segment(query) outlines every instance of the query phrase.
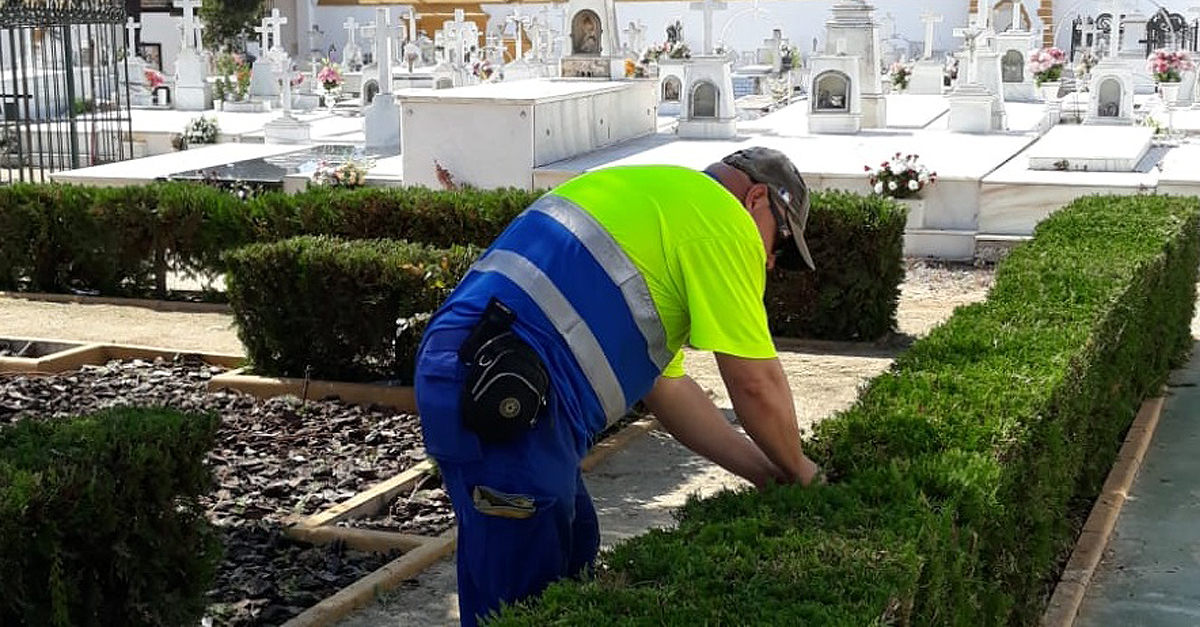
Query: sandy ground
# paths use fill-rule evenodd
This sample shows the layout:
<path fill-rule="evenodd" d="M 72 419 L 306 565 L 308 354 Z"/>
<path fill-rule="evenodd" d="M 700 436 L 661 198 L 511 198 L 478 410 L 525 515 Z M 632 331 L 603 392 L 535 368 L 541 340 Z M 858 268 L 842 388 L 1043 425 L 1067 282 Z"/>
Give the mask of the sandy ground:
<path fill-rule="evenodd" d="M 885 345 L 824 343 L 781 353 L 780 357 L 794 393 L 799 423 L 806 433 L 814 423 L 852 405 L 860 386 L 887 368 L 907 337 L 919 337 L 950 316 L 957 306 L 982 300 L 991 281 L 991 269 L 909 263 L 898 312 L 898 340 Z M 665 433 L 654 432 L 607 459 L 588 475 L 588 485 L 598 510 L 605 547 L 651 528 L 672 525 L 671 512 L 692 494 L 707 495 L 723 489 L 743 487 L 745 482 L 686 450 Z M 241 352 L 229 314 L 164 313 L 136 307 L 46 303 L 2 297 L 0 301 L 0 337 L 35 337 L 127 343 L 201 351 Z M 343 622 L 344 627 L 364 627 L 382 625 L 439 625 L 457 623 L 453 558 L 436 563 L 416 580 L 408 582 Z M 729 400 L 711 354 L 692 352 L 687 357 L 687 371 L 732 418 Z"/>

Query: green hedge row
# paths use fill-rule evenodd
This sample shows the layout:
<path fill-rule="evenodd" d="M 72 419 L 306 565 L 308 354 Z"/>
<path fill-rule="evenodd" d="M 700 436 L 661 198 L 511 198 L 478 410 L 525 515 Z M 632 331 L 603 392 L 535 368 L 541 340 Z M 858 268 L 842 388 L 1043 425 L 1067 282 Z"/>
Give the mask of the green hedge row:
<path fill-rule="evenodd" d="M 354 381 L 394 379 L 396 357 L 393 346 L 398 317 L 434 310 L 449 294 L 480 252 L 478 248 L 457 246 L 447 249 L 391 240 L 345 241 L 330 237 L 304 236 L 274 243 L 250 245 L 226 255 L 228 292 L 241 340 L 256 370 L 271 375 Z M 413 345 L 408 360 L 416 353 Z"/>
<path fill-rule="evenodd" d="M 769 274 L 765 299 L 771 330 L 777 336 L 846 340 L 875 340 L 894 330 L 901 283 L 904 277 L 903 240 L 907 211 L 892 200 L 840 191 L 820 191 L 811 193 L 811 211 L 805 238 L 816 265 L 816 270 L 787 271 L 777 268 Z M 778 266 L 802 267 L 798 251 L 788 247 Z"/>
<path fill-rule="evenodd" d="M 218 189 L 198 184 L 176 182 L 124 188 L 88 188 L 57 185 L 16 184 L 0 187 L 0 289 L 40 291 L 92 290 L 105 295 L 165 295 L 168 271 L 215 277 L 225 271 L 220 259 L 227 250 L 253 243 L 268 242 L 301 235 L 328 235 L 351 239 L 387 238 L 412 240 L 444 248 L 461 243 L 485 246 L 538 194 L 519 190 L 493 190 L 431 191 L 423 188 L 337 190 L 317 187 L 296 195 L 270 193 L 245 201 Z"/>
<path fill-rule="evenodd" d="M 116 409 L 81 418 L 46 421 L 24 421 L 0 429 L 0 574 L 0 625 L 198 625 L 221 550 L 197 497 L 209 491 L 213 479 L 203 460 L 213 445 L 219 420 L 213 416 L 186 415 L 163 409 Z"/>
<path fill-rule="evenodd" d="M 1192 197 L 1093 197 L 1079 200 L 1041 223 L 1032 242 L 1017 249 L 999 268 L 988 301 L 964 308 L 899 358 L 888 372 L 875 379 L 852 408 L 821 423 L 807 449 L 825 465 L 835 483 L 812 491 L 787 486 L 762 493 L 726 493 L 684 506 L 678 528 L 636 538 L 607 553 L 594 581 L 555 583 L 540 599 L 506 611 L 493 625 L 581 624 L 594 619 L 610 624 L 671 624 L 720 623 L 853 625 L 876 624 L 1036 624 L 1084 516 L 1143 397 L 1154 394 L 1191 347 L 1190 329 L 1200 254 L 1200 204 Z"/>

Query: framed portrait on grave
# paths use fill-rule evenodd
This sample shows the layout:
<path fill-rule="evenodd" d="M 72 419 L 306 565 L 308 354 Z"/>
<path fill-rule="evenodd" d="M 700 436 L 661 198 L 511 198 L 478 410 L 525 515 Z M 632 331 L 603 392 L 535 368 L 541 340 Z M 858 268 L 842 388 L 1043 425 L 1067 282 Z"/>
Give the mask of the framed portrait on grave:
<path fill-rule="evenodd" d="M 161 43 L 140 43 L 138 46 L 138 55 L 147 62 L 147 64 L 161 72 L 163 70 L 161 49 L 162 49 Z"/>

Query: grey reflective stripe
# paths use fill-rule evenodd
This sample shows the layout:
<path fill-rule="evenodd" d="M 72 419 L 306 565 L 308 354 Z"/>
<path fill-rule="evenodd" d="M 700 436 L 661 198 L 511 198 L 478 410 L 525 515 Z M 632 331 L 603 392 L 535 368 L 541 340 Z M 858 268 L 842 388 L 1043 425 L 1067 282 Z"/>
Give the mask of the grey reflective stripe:
<path fill-rule="evenodd" d="M 479 272 L 495 272 L 514 282 L 535 301 L 566 342 L 598 397 L 607 420 L 611 421 L 623 415 L 627 406 L 620 383 L 596 337 L 577 311 L 546 274 L 530 260 L 512 251 L 498 249 L 492 251 L 473 265 L 472 269 Z"/>
<path fill-rule="evenodd" d="M 649 359 L 661 370 L 667 367 L 674 355 L 667 348 L 665 330 L 644 278 L 620 246 L 595 218 L 571 201 L 560 196 L 544 195 L 528 208 L 544 213 L 557 221 L 570 231 L 584 245 L 610 278 L 620 289 L 636 324 L 648 346 Z"/>

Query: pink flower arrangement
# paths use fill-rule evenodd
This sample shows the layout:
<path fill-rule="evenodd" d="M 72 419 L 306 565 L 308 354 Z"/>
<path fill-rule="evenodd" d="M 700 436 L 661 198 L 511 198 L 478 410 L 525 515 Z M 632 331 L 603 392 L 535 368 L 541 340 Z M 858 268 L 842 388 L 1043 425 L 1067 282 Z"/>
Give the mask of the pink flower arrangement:
<path fill-rule="evenodd" d="M 904 155 L 898 151 L 891 159 L 883 161 L 877 169 L 868 165 L 864 166 L 874 193 L 885 197 L 898 198 L 916 197 L 925 187 L 936 183 L 936 173 L 919 163 L 918 155 L 914 154 Z"/>
<path fill-rule="evenodd" d="M 344 79 L 337 66 L 328 60 L 317 74 L 317 79 L 321 82 L 323 87 L 327 90 L 332 90 L 337 88 L 343 83 Z"/>
<path fill-rule="evenodd" d="M 149 85 L 151 90 L 156 89 L 165 84 L 165 78 L 163 74 L 157 70 L 152 68 L 145 68 L 144 75 L 146 81 Z"/>
<path fill-rule="evenodd" d="M 912 72 L 911 67 L 898 61 L 891 64 L 889 70 L 889 74 L 893 85 L 897 91 L 902 91 L 906 89 Z"/>
<path fill-rule="evenodd" d="M 305 79 L 305 74 L 298 72 L 290 79 L 290 86 L 293 88 L 299 87 L 303 83 Z"/>
<path fill-rule="evenodd" d="M 1190 56 L 1186 51 L 1168 51 L 1160 49 L 1153 52 L 1147 59 L 1147 69 L 1154 74 L 1156 81 L 1169 83 L 1181 81 L 1181 73 L 1192 69 L 1194 65 Z"/>
<path fill-rule="evenodd" d="M 1062 71 L 1066 61 L 1066 55 L 1064 51 L 1056 47 L 1038 49 L 1030 52 L 1027 68 L 1034 76 L 1036 84 L 1040 86 L 1044 82 L 1061 80 Z"/>

